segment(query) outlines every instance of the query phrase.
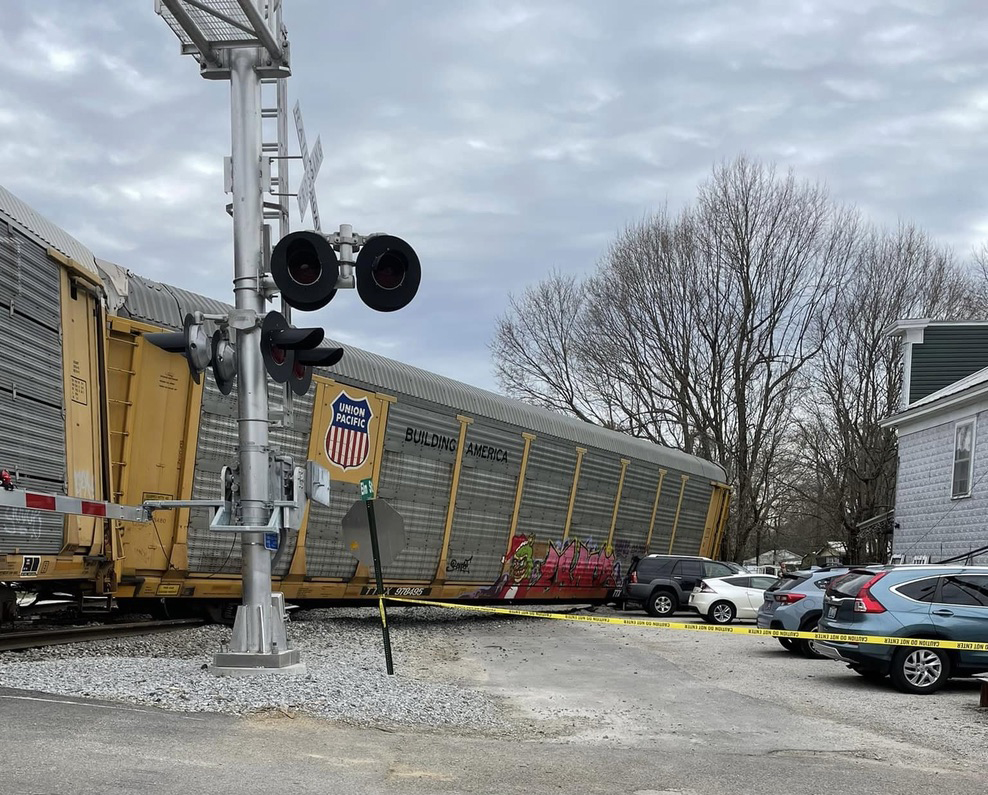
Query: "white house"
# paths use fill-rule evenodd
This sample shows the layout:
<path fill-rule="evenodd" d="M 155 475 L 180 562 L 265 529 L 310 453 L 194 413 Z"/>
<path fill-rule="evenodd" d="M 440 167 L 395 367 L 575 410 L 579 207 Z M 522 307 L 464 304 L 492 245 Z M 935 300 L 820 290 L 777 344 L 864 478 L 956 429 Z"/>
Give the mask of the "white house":
<path fill-rule="evenodd" d="M 775 549 L 761 553 L 757 558 L 753 557 L 743 561 L 743 565 L 747 566 L 764 566 L 773 565 L 777 566 L 787 564 L 799 564 L 803 557 L 787 549 Z"/>

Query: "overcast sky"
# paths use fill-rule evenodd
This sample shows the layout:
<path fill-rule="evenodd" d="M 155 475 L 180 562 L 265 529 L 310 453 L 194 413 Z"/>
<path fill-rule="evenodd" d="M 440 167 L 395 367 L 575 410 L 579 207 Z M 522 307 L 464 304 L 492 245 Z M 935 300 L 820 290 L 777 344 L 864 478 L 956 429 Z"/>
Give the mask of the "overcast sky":
<path fill-rule="evenodd" d="M 417 299 L 403 311 L 383 316 L 363 307 L 355 293 L 342 293 L 313 319 L 339 340 L 487 388 L 495 388 L 487 344 L 508 297 L 556 270 L 590 272 L 622 226 L 666 205 L 674 210 L 691 201 L 713 164 L 743 153 L 828 184 L 834 199 L 857 205 L 877 223 L 916 222 L 963 257 L 988 237 L 988 54 L 984 2 L 829 0 L 643 1 L 285 0 L 285 20 L 292 48 L 291 105 L 300 100 L 310 145 L 321 135 L 325 157 L 316 188 L 324 232 L 349 222 L 359 232 L 384 231 L 406 238 L 419 253 L 425 270 Z M 0 16 L 0 183 L 101 256 L 149 277 L 232 302 L 232 225 L 224 210 L 222 159 L 230 150 L 229 82 L 205 81 L 149 0 L 1 0 Z"/>

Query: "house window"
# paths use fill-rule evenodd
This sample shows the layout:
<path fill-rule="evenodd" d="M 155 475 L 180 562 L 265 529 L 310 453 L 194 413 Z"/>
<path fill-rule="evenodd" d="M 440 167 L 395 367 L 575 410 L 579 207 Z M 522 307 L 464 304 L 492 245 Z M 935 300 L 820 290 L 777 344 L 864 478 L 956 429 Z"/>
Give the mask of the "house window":
<path fill-rule="evenodd" d="M 975 432 L 974 420 L 969 420 L 955 425 L 955 445 L 952 484 L 952 498 L 968 497 L 971 493 L 973 466 L 974 432 Z"/>

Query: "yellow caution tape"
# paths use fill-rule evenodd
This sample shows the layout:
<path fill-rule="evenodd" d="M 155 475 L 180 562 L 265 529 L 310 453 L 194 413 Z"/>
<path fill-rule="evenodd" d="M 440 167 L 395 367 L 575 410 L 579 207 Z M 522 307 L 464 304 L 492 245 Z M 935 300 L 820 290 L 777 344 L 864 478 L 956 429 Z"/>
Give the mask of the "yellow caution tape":
<path fill-rule="evenodd" d="M 392 602 L 430 606 L 489 613 L 562 620 L 644 627 L 658 629 L 671 629 L 715 633 L 762 636 L 821 641 L 950 649 L 969 651 L 988 651 L 988 642 L 972 642 L 928 639 L 922 638 L 901 638 L 871 635 L 836 633 L 822 633 L 773 629 L 760 629 L 755 627 L 662 621 L 650 619 L 628 619 L 590 615 L 575 615 L 435 601 L 394 597 L 384 597 Z"/>

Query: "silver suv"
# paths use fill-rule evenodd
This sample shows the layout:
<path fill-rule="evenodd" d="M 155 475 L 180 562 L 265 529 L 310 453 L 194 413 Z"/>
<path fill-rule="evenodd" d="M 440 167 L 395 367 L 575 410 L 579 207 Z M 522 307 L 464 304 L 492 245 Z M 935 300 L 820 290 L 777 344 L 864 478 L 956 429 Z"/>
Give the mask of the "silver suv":
<path fill-rule="evenodd" d="M 707 558 L 696 556 L 668 555 L 653 554 L 642 558 L 632 564 L 622 590 L 621 602 L 639 602 L 649 614 L 655 617 L 664 618 L 679 610 L 687 608 L 690 593 L 705 578 L 730 576 L 735 573 L 725 564 Z"/>
<path fill-rule="evenodd" d="M 799 571 L 783 574 L 764 594 L 764 601 L 757 614 L 756 623 L 759 628 L 798 631 L 815 631 L 822 614 L 826 589 L 831 582 L 849 571 L 849 567 L 841 566 Z M 822 656 L 811 641 L 799 639 L 776 638 L 786 650 L 811 658 L 818 658 Z"/>

